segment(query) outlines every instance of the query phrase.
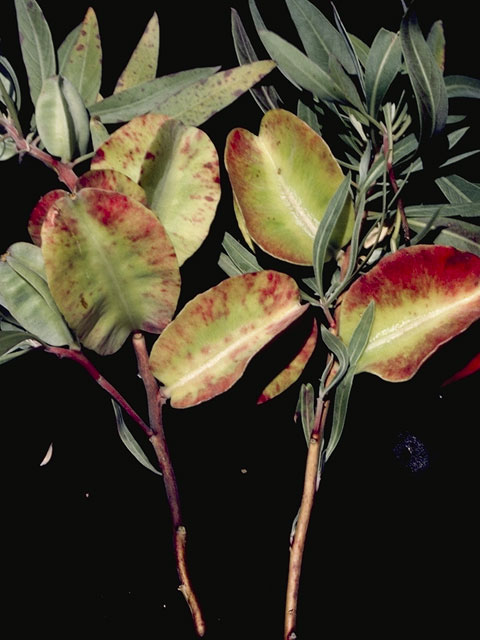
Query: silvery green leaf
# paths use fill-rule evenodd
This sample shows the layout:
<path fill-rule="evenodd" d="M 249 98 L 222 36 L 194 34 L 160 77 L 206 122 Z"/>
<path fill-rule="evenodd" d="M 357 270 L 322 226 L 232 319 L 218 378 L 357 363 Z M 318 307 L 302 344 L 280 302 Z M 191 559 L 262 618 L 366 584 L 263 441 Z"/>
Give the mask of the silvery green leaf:
<path fill-rule="evenodd" d="M 315 110 L 310 107 L 304 102 L 300 98 L 297 103 L 297 116 L 305 122 L 315 131 L 321 136 L 321 127 L 318 121 L 317 114 Z"/>
<path fill-rule="evenodd" d="M 262 269 L 253 253 L 247 249 L 230 234 L 226 231 L 222 244 L 229 257 L 240 273 L 257 272 L 263 270 Z"/>
<path fill-rule="evenodd" d="M 356 70 L 349 51 L 340 33 L 320 11 L 320 10 L 307 0 L 286 0 L 286 3 L 301 40 L 307 56 L 327 72 L 329 67 L 329 59 L 331 55 L 335 56 L 349 74 L 354 74 Z"/>
<path fill-rule="evenodd" d="M 336 26 L 342 38 L 353 63 L 354 72 L 357 76 L 363 91 L 363 95 L 365 95 L 365 91 L 364 76 L 360 61 L 357 56 L 356 50 L 344 25 L 336 8 L 334 3 L 332 1 L 332 7 Z"/>
<path fill-rule="evenodd" d="M 452 204 L 459 204 L 471 202 L 480 202 L 480 184 L 476 184 L 468 181 L 461 177 L 456 175 L 450 175 L 452 176 L 438 178 L 435 182 L 447 199 Z"/>
<path fill-rule="evenodd" d="M 331 199 L 317 229 L 314 241 L 313 250 L 313 264 L 317 286 L 321 298 L 324 298 L 323 279 L 323 270 L 330 243 L 331 236 L 340 217 L 344 209 L 349 194 L 351 178 L 350 174 L 347 174 Z"/>
<path fill-rule="evenodd" d="M 448 142 L 449 149 L 452 149 L 463 137 L 470 128 L 471 127 L 462 127 L 448 134 L 447 138 Z"/>
<path fill-rule="evenodd" d="M 399 35 L 382 28 L 377 34 L 370 49 L 366 63 L 365 76 L 365 86 L 368 109 L 371 116 L 375 118 L 389 88 L 399 71 L 401 64 L 401 45 Z"/>
<path fill-rule="evenodd" d="M 476 149 L 468 152 L 462 153 L 452 157 L 448 158 L 446 161 L 439 165 L 439 166 L 443 168 L 443 167 L 454 164 L 458 162 L 460 162 L 480 152 L 480 149 Z"/>
<path fill-rule="evenodd" d="M 349 103 L 359 110 L 360 114 L 365 113 L 365 107 L 359 95 L 356 87 L 337 59 L 332 55 L 329 60 L 329 73 L 333 81 L 338 87 Z M 364 120 L 364 124 L 368 124 L 368 120 Z"/>
<path fill-rule="evenodd" d="M 57 51 L 58 66 L 59 74 L 62 74 L 63 69 L 73 50 L 76 44 L 78 36 L 82 26 L 82 23 L 81 23 L 71 30 L 60 46 Z"/>
<path fill-rule="evenodd" d="M 356 36 L 349 32 L 349 37 L 356 54 L 356 55 L 363 67 L 366 67 L 366 63 L 369 55 L 370 47 L 360 39 Z"/>
<path fill-rule="evenodd" d="M 445 84 L 448 98 L 467 98 L 480 99 L 480 81 L 479 79 L 461 75 L 445 76 Z"/>
<path fill-rule="evenodd" d="M 242 275 L 243 272 L 235 265 L 228 255 L 221 253 L 218 260 L 217 264 L 229 277 L 233 277 L 238 275 Z"/>
<path fill-rule="evenodd" d="M 232 34 L 237 58 L 240 64 L 245 64 L 253 62 L 259 59 L 247 34 L 240 17 L 236 10 L 232 8 L 231 12 Z M 279 108 L 281 100 L 276 89 L 272 86 L 255 86 L 250 89 L 250 92 L 261 109 L 265 112 L 270 109 Z"/>
<path fill-rule="evenodd" d="M 442 217 L 480 217 L 480 203 L 476 202 L 470 202 L 472 203 L 454 204 L 447 205 L 443 204 L 421 205 L 415 205 L 406 207 L 405 210 L 407 217 L 422 218 L 429 218 L 440 208 Z"/>
<path fill-rule="evenodd" d="M 430 48 L 439 68 L 443 74 L 445 63 L 445 46 L 446 42 L 444 32 L 442 20 L 437 20 L 431 27 L 427 37 L 427 43 Z"/>
<path fill-rule="evenodd" d="M 480 256 L 480 227 L 462 220 L 458 220 L 438 216 L 434 222 L 428 226 L 428 231 L 433 230 L 438 232 L 433 241 L 434 244 L 452 246 L 461 251 L 467 251 L 476 255 Z M 422 219 L 418 218 L 409 220 L 409 226 L 420 233 L 427 227 L 427 222 Z"/>
<path fill-rule="evenodd" d="M 110 134 L 106 128 L 98 118 L 92 117 L 89 124 L 90 130 L 90 134 L 92 142 L 93 150 L 95 151 L 109 138 Z"/>
<path fill-rule="evenodd" d="M 310 438 L 314 426 L 315 416 L 315 399 L 313 386 L 309 383 L 305 384 L 302 384 L 299 395 L 298 408 L 301 419 L 302 426 L 308 448 L 310 444 Z"/>
<path fill-rule="evenodd" d="M 428 138 L 443 130 L 448 113 L 448 101 L 446 88 L 442 73 L 421 31 L 415 14 L 410 7 L 403 19 L 400 31 L 402 48 L 407 70 L 416 98 L 420 121 L 421 138 Z"/>
<path fill-rule="evenodd" d="M 101 100 L 90 107 L 90 115 L 96 117 L 104 123 L 114 123 L 127 122 L 136 116 L 151 112 L 162 112 L 162 105 L 171 97 L 186 87 L 209 77 L 217 71 L 220 67 L 206 67 L 183 71 L 164 76 L 136 86 Z"/>
<path fill-rule="evenodd" d="M 158 475 L 162 475 L 160 471 L 153 466 L 140 446 L 129 431 L 125 423 L 120 405 L 116 401 L 112 399 L 112 404 L 114 411 L 119 435 L 124 445 L 140 464 L 150 471 Z"/>
<path fill-rule="evenodd" d="M 347 348 L 339 337 L 334 335 L 321 324 L 321 336 L 324 343 L 327 347 L 336 357 L 339 365 L 336 373 L 329 385 L 322 390 L 323 395 L 325 395 L 342 380 L 348 369 L 350 360 Z"/>
<path fill-rule="evenodd" d="M 21 91 L 17 76 L 13 68 L 8 59 L 0 55 L 0 77 L 7 92 L 14 103 L 17 110 L 19 110 L 21 106 Z"/>
<path fill-rule="evenodd" d="M 20 44 L 23 58 L 27 73 L 32 102 L 35 106 L 44 81 L 55 74 L 56 70 L 55 53 L 50 29 L 36 0 L 15 0 L 15 4 L 20 38 Z"/>

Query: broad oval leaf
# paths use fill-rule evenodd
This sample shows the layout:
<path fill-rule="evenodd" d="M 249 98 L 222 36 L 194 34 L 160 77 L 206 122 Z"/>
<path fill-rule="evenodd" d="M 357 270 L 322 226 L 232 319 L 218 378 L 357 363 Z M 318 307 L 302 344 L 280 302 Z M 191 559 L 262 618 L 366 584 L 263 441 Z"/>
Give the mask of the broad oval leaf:
<path fill-rule="evenodd" d="M 43 82 L 49 77 L 56 73 L 56 66 L 55 53 L 50 29 L 36 0 L 15 0 L 15 4 L 22 55 L 27 72 L 28 80 L 32 102 L 35 106 L 41 90 Z"/>
<path fill-rule="evenodd" d="M 160 40 L 158 15 L 155 12 L 147 25 L 143 34 L 127 64 L 117 82 L 114 90 L 114 94 L 143 83 L 152 80 L 156 77 Z"/>
<path fill-rule="evenodd" d="M 147 197 L 144 189 L 130 178 L 121 172 L 110 169 L 105 169 L 101 170 L 92 170 L 88 171 L 78 178 L 76 185 L 76 191 L 86 188 L 96 188 L 121 193 L 130 197 L 147 206 Z"/>
<path fill-rule="evenodd" d="M 318 327 L 315 318 L 312 325 L 312 329 L 306 341 L 300 350 L 285 368 L 276 376 L 271 381 L 265 388 L 257 400 L 257 404 L 262 404 L 279 395 L 297 381 L 311 357 L 317 343 Z"/>
<path fill-rule="evenodd" d="M 41 246 L 41 229 L 49 209 L 56 201 L 65 196 L 69 193 L 62 189 L 55 189 L 42 196 L 37 203 L 31 213 L 28 224 L 28 231 L 32 240 L 37 246 Z"/>
<path fill-rule="evenodd" d="M 145 156 L 159 129 L 168 117 L 162 114 L 147 114 L 134 118 L 129 122 L 116 130 L 97 150 L 91 162 L 91 168 L 96 170 L 105 169 L 114 169 L 126 175 L 135 182 L 139 182 L 142 166 Z"/>
<path fill-rule="evenodd" d="M 151 367 L 155 377 L 165 385 L 165 392 L 170 399 L 173 407 L 186 408 L 203 402 L 229 389 L 242 375 L 251 359 L 259 350 L 303 313 L 309 306 L 300 304 L 299 290 L 294 280 L 287 275 L 273 271 L 263 271 L 229 278 L 190 301 L 154 344 L 150 358 Z"/>
<path fill-rule="evenodd" d="M 51 76 L 44 81 L 36 103 L 35 115 L 36 123 L 40 137 L 48 152 L 53 155 L 59 157 L 64 161 L 71 160 L 75 145 L 75 129 L 69 111 L 69 106 L 62 90 L 62 76 Z"/>
<path fill-rule="evenodd" d="M 67 42 L 68 50 L 65 57 L 62 61 L 62 67 L 61 74 L 69 80 L 77 90 L 87 106 L 94 104 L 100 90 L 102 71 L 102 53 L 98 23 L 94 10 L 89 6 L 83 21 L 75 35 L 75 41 L 71 43 Z"/>
<path fill-rule="evenodd" d="M 462 252 L 450 247 L 423 245 L 418 245 L 395 252 L 384 258 L 369 272 L 358 279 L 349 289 L 342 300 L 339 317 L 340 337 L 348 344 L 361 315 L 371 300 L 375 300 L 375 316 L 368 343 L 358 362 L 356 372 L 366 371 L 375 374 L 388 381 L 398 382 L 410 379 L 429 356 L 441 345 L 465 330 L 480 317 L 480 258 L 468 252 Z"/>
<path fill-rule="evenodd" d="M 151 211 L 138 202 L 122 194 L 87 187 L 74 195 L 60 199 L 50 208 L 42 227 L 42 248 L 47 276 L 51 292 L 68 323 L 76 332 L 83 344 L 101 354 L 112 354 L 120 348 L 131 331 L 139 330 L 160 333 L 171 319 L 177 303 L 180 287 L 180 276 L 174 249 L 162 225 Z"/>
<path fill-rule="evenodd" d="M 0 261 L 0 297 L 1 303 L 24 328 L 43 342 L 54 346 L 71 345 L 76 344 L 52 297 L 45 279 L 41 250 L 34 245 L 26 243 L 14 243 Z"/>
<path fill-rule="evenodd" d="M 323 139 L 298 117 L 284 110 L 271 110 L 263 117 L 258 137 L 244 129 L 234 129 L 228 136 L 225 154 L 225 162 L 238 208 L 250 236 L 266 252 L 285 261 L 305 265 L 313 265 L 313 244 L 317 229 L 331 198 L 344 178 L 342 171 Z M 331 237 L 331 247 L 342 247 L 350 238 L 353 224 L 353 209 L 348 202 Z"/>
<path fill-rule="evenodd" d="M 220 182 L 218 157 L 215 147 L 207 135 L 198 128 L 185 126 L 176 120 L 167 120 L 160 126 L 156 135 L 149 147 L 142 165 L 140 183 L 147 195 L 149 207 L 155 212 L 165 228 L 174 246 L 180 266 L 198 249 L 208 234 L 220 197 Z"/>

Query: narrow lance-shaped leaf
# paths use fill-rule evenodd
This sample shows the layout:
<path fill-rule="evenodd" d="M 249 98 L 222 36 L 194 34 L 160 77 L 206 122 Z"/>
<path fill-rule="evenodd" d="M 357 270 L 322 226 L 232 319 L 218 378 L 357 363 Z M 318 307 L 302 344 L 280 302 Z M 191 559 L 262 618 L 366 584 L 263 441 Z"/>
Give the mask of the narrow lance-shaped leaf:
<path fill-rule="evenodd" d="M 366 63 L 365 76 L 365 82 L 366 96 L 369 112 L 372 117 L 376 117 L 384 97 L 390 86 L 400 69 L 401 63 L 401 47 L 399 35 L 382 28 L 377 34 L 370 49 Z"/>
<path fill-rule="evenodd" d="M 174 313 L 178 298 L 180 285 L 179 269 L 173 247 L 163 227 L 152 212 L 135 200 L 118 193 L 85 187 L 73 197 L 68 196 L 57 201 L 49 210 L 42 227 L 42 248 L 50 290 L 68 323 L 75 331 L 85 346 L 102 354 L 110 354 L 118 350 L 131 332 L 137 330 L 159 333 L 167 325 Z"/>
<path fill-rule="evenodd" d="M 318 327 L 315 319 L 313 319 L 312 328 L 305 342 L 289 363 L 279 374 L 274 377 L 261 393 L 256 404 L 262 404 L 279 395 L 297 381 L 300 376 L 303 372 L 312 355 L 317 343 Z"/>
<path fill-rule="evenodd" d="M 396 252 L 384 258 L 369 272 L 358 279 L 349 289 L 342 300 L 339 317 L 340 336 L 348 344 L 360 316 L 372 298 L 376 304 L 375 318 L 368 344 L 356 367 L 358 372 L 367 371 L 375 374 L 386 380 L 398 382 L 410 379 L 424 362 L 438 347 L 466 329 L 480 317 L 480 258 L 470 253 L 443 246 L 416 245 Z"/>
<path fill-rule="evenodd" d="M 309 306 L 300 304 L 299 292 L 295 282 L 284 274 L 272 271 L 261 271 L 228 279 L 190 301 L 156 341 L 151 352 L 150 361 L 153 373 L 163 385 L 173 407 L 184 408 L 201 403 L 229 389 L 243 374 L 252 357 L 274 337 L 282 331 L 304 312 Z"/>
<path fill-rule="evenodd" d="M 150 471 L 158 475 L 162 475 L 160 471 L 155 468 L 150 462 L 148 458 L 127 427 L 123 415 L 121 407 L 116 401 L 112 399 L 112 405 L 114 410 L 118 433 L 122 442 L 128 450 L 140 464 Z"/>
<path fill-rule="evenodd" d="M 429 225 L 428 231 L 435 231 L 436 233 L 433 239 L 433 244 L 451 246 L 462 251 L 468 251 L 480 257 L 480 226 L 460 220 L 438 216 L 430 224 L 422 219 L 409 219 L 409 226 L 421 234 L 428 223 Z"/>
<path fill-rule="evenodd" d="M 220 182 L 218 157 L 215 147 L 207 135 L 198 128 L 185 126 L 176 120 L 167 120 L 159 127 L 155 137 L 149 147 L 141 168 L 140 184 L 146 192 L 149 206 L 156 214 L 164 226 L 173 244 L 180 265 L 196 251 L 207 237 L 220 197 Z"/>
<path fill-rule="evenodd" d="M 152 112 L 164 112 L 164 105 L 170 97 L 192 84 L 202 81 L 216 72 L 219 67 L 206 67 L 182 71 L 163 76 L 130 88 L 99 101 L 89 107 L 90 114 L 96 117 L 105 124 L 126 122 L 137 116 L 143 115 Z"/>
<path fill-rule="evenodd" d="M 96 101 L 101 86 L 102 68 L 102 54 L 98 22 L 94 11 L 90 6 L 76 34 L 75 42 L 70 45 L 69 41 L 63 52 L 65 56 L 62 62 L 62 75 L 68 79 L 78 91 L 87 106 L 93 105 Z"/>
<path fill-rule="evenodd" d="M 258 58 L 243 25 L 239 15 L 236 10 L 232 8 L 231 13 L 232 33 L 237 59 L 241 65 L 254 62 L 258 60 Z M 279 107 L 281 100 L 276 90 L 273 86 L 254 86 L 249 90 L 263 112 Z"/>
<path fill-rule="evenodd" d="M 16 10 L 22 55 L 27 73 L 32 102 L 35 105 L 45 79 L 56 74 L 56 64 L 54 48 L 50 29 L 36 0 L 15 0 Z"/>
<path fill-rule="evenodd" d="M 228 136 L 225 154 L 225 162 L 237 203 L 249 234 L 262 249 L 280 259 L 297 264 L 311 265 L 314 238 L 320 221 L 324 215 L 329 202 L 344 177 L 340 167 L 323 139 L 295 115 L 283 110 L 271 110 L 264 115 L 258 137 L 244 129 L 234 129 Z M 353 221 L 353 211 L 351 207 L 346 207 L 331 238 L 331 247 L 340 247 L 350 238 Z"/>
<path fill-rule="evenodd" d="M 410 8 L 402 21 L 400 33 L 403 53 L 408 73 L 416 98 L 419 114 L 422 136 L 430 137 L 444 129 L 448 112 L 448 101 L 446 88 L 442 73 L 420 29 L 415 13 Z"/>
<path fill-rule="evenodd" d="M 310 382 L 302 385 L 299 396 L 299 400 L 297 408 L 297 411 L 300 416 L 307 447 L 310 445 L 310 440 L 314 425 L 315 413 L 315 396 L 313 387 Z"/>
<path fill-rule="evenodd" d="M 330 102 L 347 103 L 346 97 L 332 79 L 329 73 L 316 64 L 297 48 L 273 32 L 267 31 L 261 31 L 260 36 L 269 53 L 280 69 L 288 78 L 293 78 L 295 82 L 318 98 Z"/>
<path fill-rule="evenodd" d="M 437 185 L 451 204 L 461 204 L 471 202 L 475 202 L 480 203 L 480 185 L 470 182 L 460 176 L 454 175 L 446 177 L 442 177 L 435 180 Z"/>
<path fill-rule="evenodd" d="M 331 55 L 335 56 L 349 74 L 354 74 L 356 70 L 349 52 L 339 32 L 319 10 L 311 3 L 306 0 L 285 0 L 307 55 L 310 59 L 327 71 L 329 67 L 329 59 Z"/>
<path fill-rule="evenodd" d="M 427 42 L 438 65 L 439 68 L 443 73 L 445 65 L 445 46 L 446 42 L 444 32 L 442 20 L 437 20 L 432 26 L 427 37 Z"/>
<path fill-rule="evenodd" d="M 470 77 L 461 75 L 453 75 L 445 77 L 445 84 L 448 98 L 467 98 L 480 99 L 480 79 Z"/>
<path fill-rule="evenodd" d="M 160 110 L 164 114 L 177 119 L 188 125 L 198 126 L 206 121 L 215 114 L 227 106 L 257 83 L 275 67 L 275 63 L 270 60 L 261 60 L 223 71 L 220 71 L 208 78 L 197 82 L 186 87 L 162 103 Z"/>
<path fill-rule="evenodd" d="M 156 76 L 159 51 L 159 44 L 160 40 L 158 15 L 155 12 L 146 27 L 144 32 L 125 68 L 118 80 L 114 90 L 114 94 L 154 79 Z"/>

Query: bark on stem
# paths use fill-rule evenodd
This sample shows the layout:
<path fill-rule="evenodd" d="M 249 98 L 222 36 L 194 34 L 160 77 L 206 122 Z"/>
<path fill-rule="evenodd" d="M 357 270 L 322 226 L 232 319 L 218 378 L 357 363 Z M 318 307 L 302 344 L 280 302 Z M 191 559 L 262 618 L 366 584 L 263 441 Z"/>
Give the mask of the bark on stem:
<path fill-rule="evenodd" d="M 203 637 L 205 633 L 205 625 L 200 607 L 190 581 L 186 560 L 186 530 L 183 522 L 177 485 L 174 470 L 169 454 L 163 427 L 162 410 L 165 399 L 151 371 L 144 336 L 140 333 L 134 333 L 133 338 L 133 344 L 137 359 L 139 373 L 145 386 L 148 404 L 150 425 L 153 431 L 150 440 L 155 452 L 162 472 L 167 498 L 171 512 L 173 532 L 173 539 L 178 575 L 181 583 L 179 588 L 186 600 L 191 612 L 196 632 L 199 637 Z"/>
<path fill-rule="evenodd" d="M 68 358 L 80 364 L 87 372 L 125 411 L 142 429 L 149 438 L 153 435 L 152 429 L 146 424 L 125 399 L 112 384 L 107 381 L 81 351 L 65 348 L 50 346 L 44 346 L 45 351 L 53 354 L 60 358 Z"/>
<path fill-rule="evenodd" d="M 296 636 L 295 632 L 297 615 L 299 587 L 303 557 L 307 533 L 317 487 L 317 480 L 324 428 L 330 402 L 319 398 L 317 403 L 315 423 L 312 432 L 308 452 L 305 472 L 303 493 L 293 541 L 291 545 L 286 599 L 285 614 L 284 640 L 294 640 Z"/>

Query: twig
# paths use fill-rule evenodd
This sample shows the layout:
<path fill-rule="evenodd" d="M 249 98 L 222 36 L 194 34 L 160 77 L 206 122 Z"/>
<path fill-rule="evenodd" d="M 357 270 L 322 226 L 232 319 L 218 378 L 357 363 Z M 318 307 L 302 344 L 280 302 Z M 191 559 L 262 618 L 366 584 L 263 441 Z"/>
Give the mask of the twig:
<path fill-rule="evenodd" d="M 191 584 L 187 569 L 186 556 L 186 531 L 181 512 L 179 496 L 174 470 L 169 454 L 163 427 L 162 412 L 162 407 L 166 400 L 151 371 L 144 336 L 140 333 L 134 333 L 133 338 L 133 344 L 137 359 L 138 369 L 145 387 L 148 403 L 150 424 L 153 431 L 150 440 L 155 452 L 162 472 L 167 498 L 171 512 L 174 544 L 177 566 L 177 572 L 181 583 L 179 588 L 186 600 L 191 612 L 196 632 L 199 637 L 203 637 L 205 633 L 205 624 L 201 610 Z"/>
<path fill-rule="evenodd" d="M 80 364 L 87 372 L 125 411 L 142 429 L 149 438 L 153 435 L 152 429 L 146 424 L 125 399 L 112 384 L 107 381 L 81 351 L 70 349 L 46 345 L 44 348 L 45 351 L 53 354 L 60 358 L 68 358 Z"/>
<path fill-rule="evenodd" d="M 391 149 L 389 144 L 388 135 L 384 134 L 384 152 L 386 160 L 388 174 L 391 186 L 395 195 L 400 191 L 397 183 L 392 161 L 393 149 Z M 402 197 L 398 197 L 397 202 L 397 209 L 400 214 L 405 242 L 407 246 L 410 244 L 410 230 L 408 224 Z"/>
<path fill-rule="evenodd" d="M 290 549 L 290 555 L 288 579 L 286 596 L 284 640 L 294 640 L 296 636 L 295 632 L 297 615 L 299 587 L 303 557 L 307 533 L 315 496 L 318 486 L 319 463 L 322 445 L 324 429 L 330 401 L 319 398 L 317 402 L 315 421 L 310 439 L 305 472 L 303 493 L 297 522 L 294 537 Z"/>

